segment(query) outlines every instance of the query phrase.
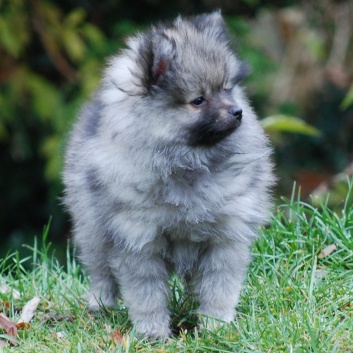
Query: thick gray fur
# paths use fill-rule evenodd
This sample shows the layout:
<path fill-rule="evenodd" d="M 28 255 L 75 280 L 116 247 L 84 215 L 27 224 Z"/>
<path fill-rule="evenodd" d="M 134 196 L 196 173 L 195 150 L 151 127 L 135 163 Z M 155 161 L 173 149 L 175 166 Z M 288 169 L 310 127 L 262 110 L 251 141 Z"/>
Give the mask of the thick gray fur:
<path fill-rule="evenodd" d="M 226 28 L 219 12 L 186 20 L 179 18 L 167 26 L 159 26 L 129 39 L 127 49 L 110 59 L 99 88 L 92 99 L 81 112 L 72 132 L 65 159 L 64 181 L 66 188 L 65 203 L 72 216 L 74 242 L 91 278 L 91 291 L 87 298 L 91 309 L 98 309 L 100 304 L 113 307 L 119 294 L 123 298 L 137 331 L 151 337 L 167 337 L 170 333 L 169 293 L 168 280 L 173 271 L 187 279 L 187 286 L 200 302 L 199 313 L 228 322 L 233 320 L 243 281 L 250 259 L 250 248 L 260 226 L 268 221 L 271 204 L 270 189 L 274 181 L 270 159 L 271 148 L 237 79 L 242 76 L 242 65 L 230 48 Z M 232 124 L 229 106 L 242 108 L 242 123 Z M 201 95 L 206 101 L 199 107 L 189 103 Z M 222 139 L 214 132 L 227 131 Z"/>

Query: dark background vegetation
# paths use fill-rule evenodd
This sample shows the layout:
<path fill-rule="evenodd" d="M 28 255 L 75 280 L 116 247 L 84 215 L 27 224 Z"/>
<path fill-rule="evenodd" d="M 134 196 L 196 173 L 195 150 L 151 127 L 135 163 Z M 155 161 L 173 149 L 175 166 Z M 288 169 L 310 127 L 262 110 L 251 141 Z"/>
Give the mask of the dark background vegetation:
<path fill-rule="evenodd" d="M 69 221 L 60 204 L 62 185 L 60 179 L 63 152 L 68 131 L 79 108 L 97 86 L 104 60 L 121 48 L 125 37 L 157 21 L 171 19 L 179 14 L 192 15 L 221 8 L 237 44 L 239 56 L 249 62 L 253 72 L 245 83 L 252 101 L 261 118 L 279 115 L 299 117 L 320 131 L 320 135 L 300 134 L 288 125 L 287 129 L 275 124 L 268 131 L 275 146 L 275 157 L 279 179 L 278 194 L 290 195 L 294 179 L 301 185 L 304 196 L 328 189 L 342 172 L 351 173 L 349 166 L 353 159 L 353 110 L 352 103 L 353 53 L 353 1 L 311 0 L 304 1 L 212 0 L 135 0 L 125 1 L 77 0 L 0 0 L 0 255 L 4 255 L 9 248 L 19 249 L 23 243 L 31 243 L 34 235 L 40 235 L 45 224 L 52 217 L 50 237 L 58 245 L 65 244 L 69 236 Z"/>

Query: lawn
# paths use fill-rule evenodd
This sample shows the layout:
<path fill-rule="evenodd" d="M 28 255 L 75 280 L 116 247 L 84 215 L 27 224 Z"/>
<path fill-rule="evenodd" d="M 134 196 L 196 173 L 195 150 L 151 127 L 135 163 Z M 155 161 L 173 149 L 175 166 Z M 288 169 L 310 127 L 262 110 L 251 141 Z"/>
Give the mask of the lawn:
<path fill-rule="evenodd" d="M 87 309 L 81 297 L 87 290 L 88 282 L 79 265 L 68 249 L 66 265 L 59 264 L 46 240 L 49 226 L 45 228 L 43 235 L 44 245 L 39 246 L 36 240 L 31 247 L 31 257 L 21 259 L 16 252 L 10 253 L 6 259 L 0 260 L 0 311 L 17 324 L 18 332 L 15 341 L 4 328 L 0 328 L 1 352 L 159 352 L 304 352 L 353 352 L 353 224 L 352 185 L 350 185 L 347 197 L 335 210 L 330 209 L 325 201 L 316 206 L 317 202 L 302 202 L 295 191 L 291 200 L 283 200 L 276 210 L 269 228 L 263 229 L 253 248 L 253 262 L 249 270 L 235 321 L 213 332 L 205 330 L 198 332 L 195 327 L 196 322 L 192 303 L 184 298 L 181 285 L 176 278 L 171 281 L 172 290 L 171 307 L 176 335 L 165 342 L 145 340 L 136 336 L 129 322 L 126 308 L 120 302 L 115 310 L 107 309 L 94 316 Z M 34 310 L 33 319 L 27 324 L 17 323 L 25 304 L 34 297 L 40 297 L 39 307 Z"/>

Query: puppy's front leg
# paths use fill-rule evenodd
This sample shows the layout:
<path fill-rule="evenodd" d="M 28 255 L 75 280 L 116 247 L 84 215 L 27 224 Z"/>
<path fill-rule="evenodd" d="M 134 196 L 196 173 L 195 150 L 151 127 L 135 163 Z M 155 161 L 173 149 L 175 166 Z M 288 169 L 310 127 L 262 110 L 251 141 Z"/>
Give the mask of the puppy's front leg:
<path fill-rule="evenodd" d="M 215 243 L 210 245 L 203 254 L 198 267 L 198 273 L 195 278 L 194 287 L 201 303 L 198 311 L 204 324 L 208 327 L 218 326 L 217 322 L 206 317 L 204 321 L 202 317 L 204 315 L 216 318 L 226 322 L 233 321 L 235 314 L 235 307 L 238 302 L 241 288 L 248 265 L 250 261 L 250 254 L 249 245 L 229 241 L 221 243 Z"/>
<path fill-rule="evenodd" d="M 158 254 L 143 251 L 135 252 L 124 250 L 117 258 L 110 261 L 112 270 L 116 277 L 125 303 L 128 308 L 130 318 L 138 332 L 149 337 L 156 337 L 165 338 L 169 336 L 170 332 L 169 324 L 170 318 L 168 307 L 168 299 L 169 295 L 168 282 L 168 273 L 164 263 Z"/>

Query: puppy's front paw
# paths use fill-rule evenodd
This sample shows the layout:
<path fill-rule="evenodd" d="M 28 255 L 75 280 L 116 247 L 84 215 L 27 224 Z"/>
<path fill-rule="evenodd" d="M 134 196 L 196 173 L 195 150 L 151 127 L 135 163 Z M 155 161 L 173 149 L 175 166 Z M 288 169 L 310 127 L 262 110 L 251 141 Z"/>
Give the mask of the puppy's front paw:
<path fill-rule="evenodd" d="M 199 322 L 197 326 L 199 332 L 200 331 L 203 329 L 206 329 L 210 331 L 216 331 L 221 327 L 227 323 L 227 322 L 221 320 L 210 316 L 199 315 Z"/>
<path fill-rule="evenodd" d="M 116 306 L 116 300 L 115 296 L 111 295 L 102 295 L 102 293 L 96 294 L 98 293 L 91 292 L 84 295 L 84 299 L 88 302 L 88 306 L 90 310 L 94 311 L 98 311 L 99 310 L 101 306 L 112 307 Z"/>
<path fill-rule="evenodd" d="M 233 321 L 235 315 L 234 310 L 225 311 L 207 310 L 202 310 L 202 309 L 198 311 L 199 317 L 199 324 L 198 326 L 200 329 L 205 328 L 212 331 L 215 331 L 222 326 L 232 321 Z"/>
<path fill-rule="evenodd" d="M 165 312 L 152 313 L 146 314 L 148 313 L 138 315 L 140 318 L 134 317 L 133 321 L 135 325 L 136 330 L 139 335 L 150 338 L 158 338 L 165 339 L 170 336 L 171 332 L 169 325 L 170 318 L 169 317 L 169 313 L 165 311 Z"/>

